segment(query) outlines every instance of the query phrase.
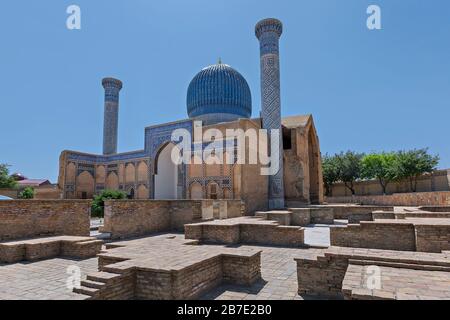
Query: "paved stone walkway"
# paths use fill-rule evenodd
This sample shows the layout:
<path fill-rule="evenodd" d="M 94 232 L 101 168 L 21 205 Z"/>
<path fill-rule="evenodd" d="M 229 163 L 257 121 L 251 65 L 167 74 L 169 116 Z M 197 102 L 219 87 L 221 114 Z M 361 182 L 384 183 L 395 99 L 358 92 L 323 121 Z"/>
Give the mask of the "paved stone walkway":
<path fill-rule="evenodd" d="M 307 249 L 289 248 L 256 246 L 250 246 L 246 245 L 241 247 L 262 250 L 261 263 L 262 280 L 250 287 L 246 287 L 231 285 L 222 285 L 202 297 L 203 300 L 209 300 L 213 299 L 220 300 L 301 300 L 309 298 L 307 297 L 302 297 L 297 294 L 297 273 L 296 264 L 294 257 L 317 254 L 322 249 Z"/>
<path fill-rule="evenodd" d="M 27 262 L 5 265 L 0 264 L 0 300 L 82 300 L 87 298 L 87 296 L 76 294 L 67 288 L 67 279 L 71 276 L 67 272 L 67 268 L 74 265 L 79 267 L 81 272 L 81 278 L 84 279 L 87 273 L 98 271 L 98 258 L 93 258 L 81 261 L 59 258 L 52 259 L 35 262 Z"/>
<path fill-rule="evenodd" d="M 98 259 L 94 258 L 80 261 L 60 258 L 56 258 L 32 263 L 27 262 L 7 265 L 0 265 L 0 300 L 10 299 L 21 300 L 25 299 L 40 300 L 76 300 L 86 299 L 87 296 L 76 294 L 67 289 L 67 268 L 72 265 L 80 266 L 83 280 L 87 274 L 97 271 Z M 264 300 L 271 299 L 282 300 L 304 299 L 297 294 L 296 264 L 293 258 L 305 255 L 317 255 L 323 249 L 306 249 L 244 245 L 238 247 L 244 250 L 253 249 L 262 250 L 262 280 L 257 283 L 250 288 L 246 287 L 222 285 L 206 295 L 201 299 L 259 299 Z M 320 243 L 326 242 L 329 235 L 328 228 L 310 229 L 314 236 L 312 242 Z M 166 237 L 179 236 L 179 234 L 167 234 Z"/>

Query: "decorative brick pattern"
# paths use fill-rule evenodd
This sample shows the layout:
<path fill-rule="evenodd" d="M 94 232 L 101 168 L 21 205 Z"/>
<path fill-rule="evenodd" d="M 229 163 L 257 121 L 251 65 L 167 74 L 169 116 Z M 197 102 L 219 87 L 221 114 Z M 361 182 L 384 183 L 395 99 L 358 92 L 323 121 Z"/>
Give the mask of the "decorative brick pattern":
<path fill-rule="evenodd" d="M 103 141 L 103 154 L 106 155 L 117 154 L 118 125 L 119 105 L 119 93 L 122 88 L 122 82 L 119 80 L 111 78 L 106 78 L 102 80 L 102 84 L 105 90 L 104 124 Z"/>
<path fill-rule="evenodd" d="M 266 19 L 261 21 L 256 25 L 255 30 L 256 36 L 260 42 L 261 81 L 261 108 L 263 128 L 269 131 L 277 129 L 280 133 L 280 137 L 279 141 L 271 146 L 272 150 L 279 149 L 279 164 L 280 170 L 275 175 L 269 176 L 269 209 L 279 209 L 284 207 L 283 147 L 282 143 L 281 124 L 281 105 L 280 82 L 279 41 L 283 29 L 282 24 L 279 20 L 273 19 Z"/>

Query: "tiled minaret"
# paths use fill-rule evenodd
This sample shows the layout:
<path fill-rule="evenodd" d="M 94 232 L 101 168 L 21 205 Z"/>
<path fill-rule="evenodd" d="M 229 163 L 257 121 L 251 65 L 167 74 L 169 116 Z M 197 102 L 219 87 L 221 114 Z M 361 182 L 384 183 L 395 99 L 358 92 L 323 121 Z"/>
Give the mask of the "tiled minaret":
<path fill-rule="evenodd" d="M 103 154 L 106 155 L 117 154 L 118 129 L 119 100 L 119 93 L 122 88 L 122 81 L 112 78 L 106 78 L 102 80 L 102 84 L 105 90 L 104 120 L 103 143 Z"/>
<path fill-rule="evenodd" d="M 284 208 L 283 153 L 281 123 L 280 75 L 279 52 L 279 39 L 282 33 L 283 29 L 281 21 L 271 18 L 260 21 L 256 26 L 255 33 L 260 43 L 261 86 L 261 91 L 262 99 L 261 103 L 262 109 L 262 120 L 263 128 L 269 130 L 279 130 L 280 136 L 278 143 L 273 143 L 270 147 L 271 151 L 279 149 L 279 170 L 277 174 L 269 176 L 269 209 L 279 209 Z"/>

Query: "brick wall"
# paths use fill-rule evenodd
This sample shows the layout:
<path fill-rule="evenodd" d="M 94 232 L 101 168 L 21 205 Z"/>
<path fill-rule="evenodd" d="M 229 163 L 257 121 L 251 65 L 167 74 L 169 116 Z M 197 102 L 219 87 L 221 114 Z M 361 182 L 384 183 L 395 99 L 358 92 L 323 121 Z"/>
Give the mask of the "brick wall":
<path fill-rule="evenodd" d="M 58 235 L 85 236 L 89 236 L 90 220 L 91 202 L 86 200 L 12 200 L 10 201 L 0 201 L 0 240 L 8 240 L 41 236 Z"/>
<path fill-rule="evenodd" d="M 250 224 L 244 224 L 240 226 L 240 243 L 248 243 L 273 245 L 286 246 L 304 246 L 304 229 L 302 228 L 291 226 L 282 226 Z"/>
<path fill-rule="evenodd" d="M 17 199 L 18 198 L 19 190 L 15 189 L 0 189 L 0 195 L 8 197 L 13 199 Z"/>
<path fill-rule="evenodd" d="M 450 191 L 450 169 L 445 170 L 438 170 L 431 174 L 424 175 L 418 179 L 417 190 L 419 192 L 429 192 Z M 378 181 L 374 180 L 368 181 L 360 181 L 354 183 L 355 190 L 357 195 L 362 195 L 366 196 L 373 195 L 383 195 L 383 191 Z M 404 193 L 411 192 L 409 181 L 402 181 L 400 182 L 393 182 L 387 185 L 387 194 Z M 335 183 L 332 188 L 332 197 L 344 197 L 351 196 L 351 191 L 342 183 Z"/>
<path fill-rule="evenodd" d="M 59 188 L 55 187 L 51 186 L 53 187 L 43 187 L 35 188 L 34 192 L 34 199 L 41 200 L 53 200 L 62 199 L 62 192 Z"/>
<path fill-rule="evenodd" d="M 342 197 L 327 197 L 325 202 L 332 203 L 356 203 L 364 205 L 400 206 L 450 206 L 450 192 L 424 192 L 422 193 L 404 193 L 382 196 L 364 196 Z"/>
<path fill-rule="evenodd" d="M 332 227 L 330 233 L 331 245 L 334 246 L 361 248 L 367 248 L 402 251 L 412 251 L 436 253 L 440 253 L 443 251 L 450 250 L 450 224 L 445 224 L 433 223 L 431 218 L 429 225 L 424 218 L 424 223 L 420 222 L 409 222 L 400 223 L 394 219 L 392 223 L 384 222 L 361 222 L 361 224 L 349 225 L 346 227 Z"/>
<path fill-rule="evenodd" d="M 349 206 L 342 205 L 335 205 L 337 206 L 329 205 L 325 206 L 325 208 L 332 209 L 334 214 L 334 219 L 345 219 L 343 220 L 349 219 L 351 215 L 358 214 L 370 214 L 374 211 L 393 211 L 395 207 L 391 206 L 364 206 L 348 205 Z M 314 206 L 315 208 L 319 208 L 324 206 Z"/>
<path fill-rule="evenodd" d="M 221 218 L 240 216 L 242 213 L 242 202 L 238 200 L 134 200 L 111 200 L 105 202 L 105 215 L 104 226 L 102 231 L 111 233 L 113 239 L 133 237 L 140 236 L 148 234 L 173 230 L 184 230 L 184 225 L 190 223 L 204 219 Z"/>
<path fill-rule="evenodd" d="M 121 270 L 113 265 L 107 266 L 103 265 L 116 261 L 102 259 L 102 272 L 87 275 L 88 280 L 104 283 L 92 298 L 101 300 L 112 299 L 165 300 L 195 299 L 222 283 L 250 286 L 261 278 L 260 266 L 261 262 L 261 252 L 253 251 L 243 255 L 237 254 L 226 254 L 214 256 L 186 267 L 172 270 L 156 269 L 151 269 L 143 267 Z"/>
<path fill-rule="evenodd" d="M 361 224 L 349 225 L 346 227 L 334 227 L 330 229 L 330 235 L 331 245 L 335 246 L 361 248 L 369 248 L 389 250 L 410 251 L 416 251 L 415 229 L 413 224 L 378 223 L 362 222 Z"/>
<path fill-rule="evenodd" d="M 443 251 L 450 251 L 450 225 L 416 225 L 416 241 L 417 251 L 426 252 L 440 253 Z"/>
<path fill-rule="evenodd" d="M 232 224 L 228 225 L 224 224 L 205 223 L 203 224 L 192 224 L 186 226 L 185 235 L 186 239 L 190 239 L 223 244 L 237 244 L 242 243 L 285 246 L 304 246 L 304 228 L 289 226 L 282 226 L 274 224 L 240 223 Z"/>

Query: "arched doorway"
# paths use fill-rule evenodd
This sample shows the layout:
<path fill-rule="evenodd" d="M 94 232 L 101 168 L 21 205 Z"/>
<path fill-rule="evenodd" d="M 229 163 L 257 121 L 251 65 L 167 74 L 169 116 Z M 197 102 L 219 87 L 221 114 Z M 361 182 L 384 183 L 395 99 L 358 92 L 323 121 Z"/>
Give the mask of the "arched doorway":
<path fill-rule="evenodd" d="M 177 193 L 178 175 L 178 166 L 172 161 L 171 157 L 172 151 L 176 146 L 170 143 L 161 149 L 156 157 L 155 161 L 154 192 L 154 199 L 165 200 L 177 199 L 178 195 Z"/>

